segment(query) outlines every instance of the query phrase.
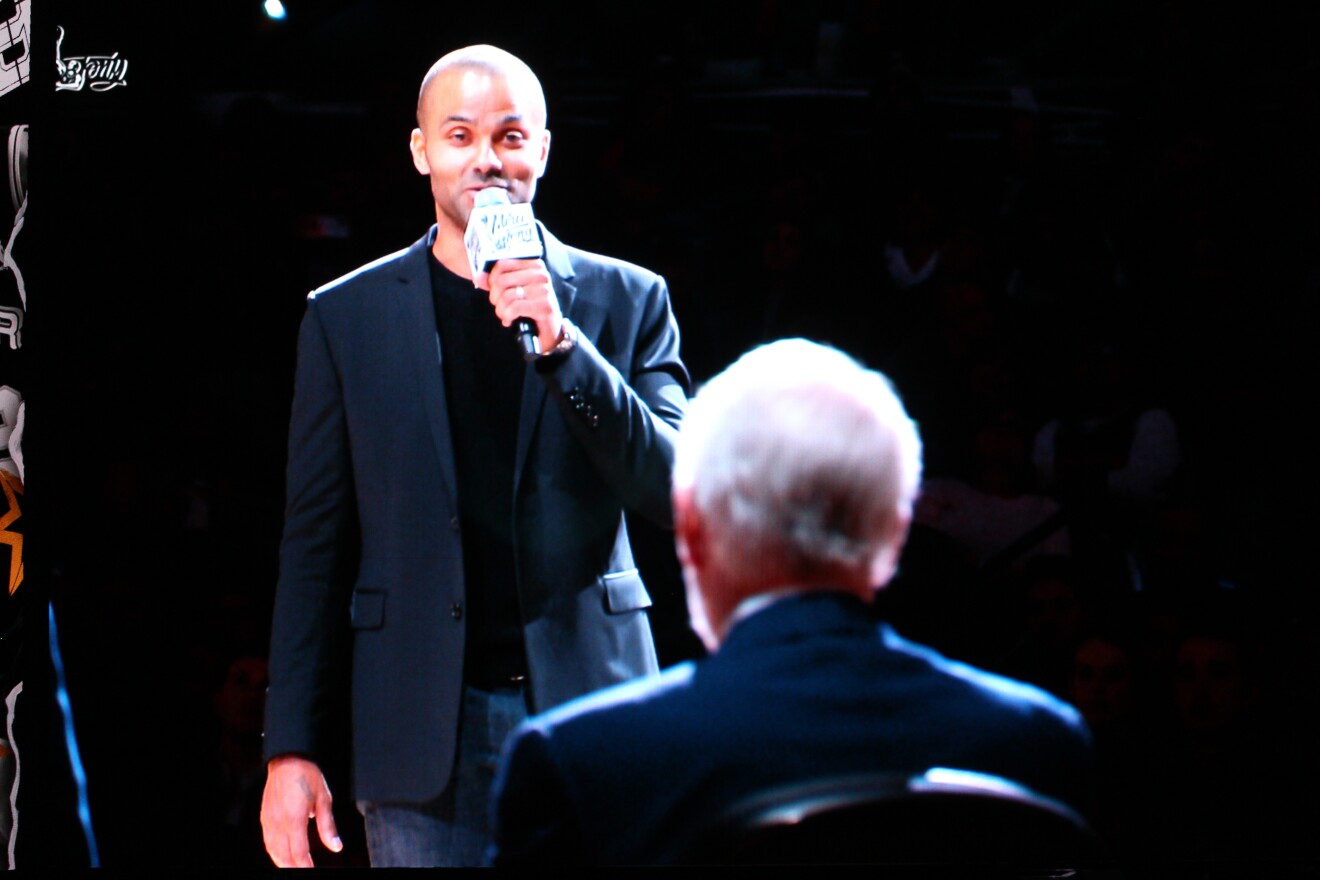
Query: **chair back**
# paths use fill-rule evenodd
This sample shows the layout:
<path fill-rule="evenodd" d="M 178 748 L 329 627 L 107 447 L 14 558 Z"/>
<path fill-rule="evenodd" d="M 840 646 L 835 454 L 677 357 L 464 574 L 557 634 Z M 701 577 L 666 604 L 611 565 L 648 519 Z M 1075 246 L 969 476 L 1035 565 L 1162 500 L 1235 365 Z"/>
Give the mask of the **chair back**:
<path fill-rule="evenodd" d="M 683 864 L 991 866 L 1052 870 L 1102 864 L 1105 846 L 1086 820 L 1072 808 L 999 776 L 936 767 L 920 775 L 882 774 L 849 775 L 799 782 L 761 792 L 738 802 L 681 848 Z"/>

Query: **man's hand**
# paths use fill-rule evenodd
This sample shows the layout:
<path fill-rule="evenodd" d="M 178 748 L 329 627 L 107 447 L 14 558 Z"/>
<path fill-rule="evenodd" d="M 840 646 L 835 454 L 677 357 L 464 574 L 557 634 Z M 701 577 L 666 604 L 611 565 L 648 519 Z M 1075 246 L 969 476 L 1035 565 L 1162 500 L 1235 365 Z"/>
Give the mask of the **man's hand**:
<path fill-rule="evenodd" d="M 536 327 L 541 351 L 548 352 L 559 342 L 562 326 L 562 315 L 548 270 L 541 259 L 498 260 L 487 277 L 490 303 L 495 307 L 496 315 L 505 327 L 510 327 L 516 319 L 522 317 L 533 321 Z"/>
<path fill-rule="evenodd" d="M 260 816 L 266 850 L 277 867 L 313 867 L 307 830 L 307 821 L 314 818 L 321 841 L 330 851 L 339 852 L 342 848 L 332 813 L 332 798 L 322 772 L 314 762 L 295 756 L 283 756 L 272 759 L 269 763 Z"/>

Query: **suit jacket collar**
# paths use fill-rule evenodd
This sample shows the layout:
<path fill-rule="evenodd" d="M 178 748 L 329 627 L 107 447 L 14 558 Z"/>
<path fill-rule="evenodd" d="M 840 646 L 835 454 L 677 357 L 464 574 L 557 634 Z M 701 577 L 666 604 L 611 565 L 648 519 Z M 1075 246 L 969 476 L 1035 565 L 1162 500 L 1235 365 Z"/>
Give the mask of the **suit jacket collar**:
<path fill-rule="evenodd" d="M 428 233 L 406 250 L 397 262 L 397 282 L 392 291 L 399 316 L 401 356 L 404 363 L 412 366 L 424 410 L 431 429 L 433 443 L 442 477 L 451 499 L 457 499 L 457 487 L 448 408 L 443 378 L 443 357 L 435 317 L 428 255 L 436 236 L 436 227 L 432 226 Z"/>
<path fill-rule="evenodd" d="M 533 364 L 529 363 L 525 372 L 517 438 L 515 447 L 514 484 L 515 498 L 520 486 L 531 444 L 544 409 L 546 394 L 546 384 L 536 373 Z M 574 307 L 577 297 L 577 289 L 574 279 L 575 274 L 567 248 L 538 221 L 538 225 L 544 247 L 543 258 L 552 279 L 552 285 L 564 316 L 576 318 Z"/>
<path fill-rule="evenodd" d="M 840 591 L 813 589 L 778 599 L 735 624 L 716 654 L 734 654 L 788 641 L 807 638 L 826 632 L 855 635 L 872 639 L 890 636 L 888 625 L 875 621 L 869 606 L 853 595 Z"/>
<path fill-rule="evenodd" d="M 452 497 L 456 497 L 456 480 L 449 414 L 443 379 L 443 353 L 435 320 L 430 273 L 429 253 L 435 241 L 437 228 L 434 224 L 427 233 L 404 252 L 397 265 L 397 286 L 394 292 L 402 323 L 402 342 L 406 360 L 414 365 L 419 388 L 432 432 L 434 445 L 444 481 Z M 516 447 L 514 478 L 516 492 L 544 405 L 546 393 L 545 384 L 528 364 L 524 382 Z M 568 249 L 538 222 L 545 250 L 544 259 L 564 316 L 572 315 L 577 296 L 574 271 Z M 516 356 L 514 342 L 510 337 L 510 356 Z M 584 333 L 590 329 L 578 322 Z"/>
<path fill-rule="evenodd" d="M 538 225 L 545 249 L 544 260 L 553 279 L 556 294 L 559 299 L 562 312 L 567 316 L 576 297 L 576 286 L 573 280 L 576 274 L 572 264 L 568 249 L 538 221 Z"/>

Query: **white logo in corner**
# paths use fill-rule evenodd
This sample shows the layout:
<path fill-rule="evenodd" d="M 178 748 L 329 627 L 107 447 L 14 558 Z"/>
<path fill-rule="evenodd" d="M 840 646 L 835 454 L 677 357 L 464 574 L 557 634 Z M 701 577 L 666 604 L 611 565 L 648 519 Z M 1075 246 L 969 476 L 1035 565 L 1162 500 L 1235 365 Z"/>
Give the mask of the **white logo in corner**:
<path fill-rule="evenodd" d="M 102 92 L 120 86 L 125 86 L 128 66 L 128 60 L 119 57 L 118 51 L 108 56 L 76 56 L 66 58 L 62 56 L 62 44 L 65 34 L 62 27 L 57 26 L 56 63 L 58 78 L 55 86 L 56 90 L 66 90 L 81 91 L 85 86 L 92 91 Z M 6 0 L 0 0 L 1 6 Z"/>

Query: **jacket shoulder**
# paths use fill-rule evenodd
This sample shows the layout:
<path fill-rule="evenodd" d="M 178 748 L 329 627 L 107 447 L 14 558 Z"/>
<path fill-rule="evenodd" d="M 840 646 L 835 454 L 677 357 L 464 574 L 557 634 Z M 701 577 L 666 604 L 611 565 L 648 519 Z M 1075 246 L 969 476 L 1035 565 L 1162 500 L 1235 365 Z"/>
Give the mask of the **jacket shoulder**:
<path fill-rule="evenodd" d="M 372 261 L 316 288 L 308 294 L 308 300 L 315 300 L 381 284 L 398 274 L 400 265 L 411 249 L 403 249 Z"/>
<path fill-rule="evenodd" d="M 974 699 L 973 695 L 1000 708 L 1010 714 L 1040 719 L 1049 718 L 1071 729 L 1083 730 L 1085 725 L 1079 712 L 1074 706 L 1036 685 L 961 661 L 950 658 L 929 646 L 907 640 L 888 627 L 881 630 L 881 638 L 887 650 L 903 654 L 926 664 L 946 681 L 964 690 L 969 699 Z"/>
<path fill-rule="evenodd" d="M 373 290 L 426 268 L 425 258 L 427 247 L 427 238 L 423 238 L 410 246 L 380 257 L 316 288 L 308 294 L 308 302 Z"/>
<path fill-rule="evenodd" d="M 669 668 L 655 675 L 644 676 L 604 688 L 577 698 L 543 713 L 529 721 L 528 726 L 547 731 L 553 729 L 559 731 L 585 723 L 588 727 L 604 717 L 613 717 L 616 721 L 631 712 L 644 708 L 653 708 L 658 702 L 677 697 L 690 685 L 696 670 L 695 664 L 689 661 Z"/>
<path fill-rule="evenodd" d="M 592 252 L 570 246 L 564 245 L 575 274 L 580 277 L 612 277 L 624 282 L 628 287 L 646 290 L 661 282 L 661 276 L 656 272 L 629 261 Z"/>

